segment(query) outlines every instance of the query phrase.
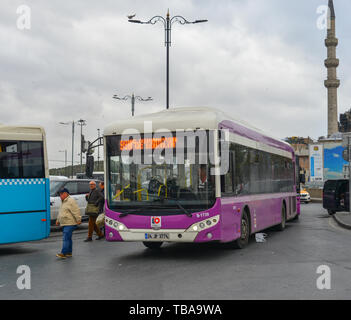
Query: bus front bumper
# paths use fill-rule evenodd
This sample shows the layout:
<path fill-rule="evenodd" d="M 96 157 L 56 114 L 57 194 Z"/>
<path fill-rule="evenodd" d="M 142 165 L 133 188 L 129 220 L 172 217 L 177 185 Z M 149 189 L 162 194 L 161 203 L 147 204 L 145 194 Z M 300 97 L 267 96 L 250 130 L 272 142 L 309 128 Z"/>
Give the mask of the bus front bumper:
<path fill-rule="evenodd" d="M 219 240 L 219 222 L 220 216 L 218 215 L 193 224 L 188 229 L 161 229 L 157 230 L 153 229 L 128 229 L 123 223 L 107 217 L 105 219 L 105 225 L 106 241 L 125 241 L 170 242 L 205 242 Z"/>

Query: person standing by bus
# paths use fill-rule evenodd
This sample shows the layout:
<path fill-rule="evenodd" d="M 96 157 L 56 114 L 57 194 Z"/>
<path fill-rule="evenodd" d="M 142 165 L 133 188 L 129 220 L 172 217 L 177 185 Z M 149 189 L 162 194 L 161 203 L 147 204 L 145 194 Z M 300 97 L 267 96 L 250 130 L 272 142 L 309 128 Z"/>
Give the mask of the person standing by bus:
<path fill-rule="evenodd" d="M 87 205 L 86 209 L 86 213 L 89 217 L 88 233 L 88 237 L 84 240 L 84 242 L 88 242 L 92 241 L 92 237 L 94 229 L 98 236 L 95 240 L 99 240 L 104 238 L 104 236 L 100 229 L 98 228 L 96 224 L 96 220 L 99 214 L 100 210 L 100 204 L 102 200 L 103 202 L 103 197 L 101 193 L 96 187 L 96 182 L 91 180 L 89 184 L 90 188 L 90 193 L 86 195 Z"/>
<path fill-rule="evenodd" d="M 68 189 L 64 188 L 59 191 L 59 194 L 62 202 L 56 224 L 58 227 L 59 225 L 63 227 L 63 244 L 61 253 L 55 254 L 59 258 L 64 259 L 68 257 L 72 257 L 72 252 L 73 246 L 72 237 L 73 231 L 78 227 L 76 226 L 81 224 L 81 219 L 80 210 L 78 205 L 74 199 L 70 197 Z"/>

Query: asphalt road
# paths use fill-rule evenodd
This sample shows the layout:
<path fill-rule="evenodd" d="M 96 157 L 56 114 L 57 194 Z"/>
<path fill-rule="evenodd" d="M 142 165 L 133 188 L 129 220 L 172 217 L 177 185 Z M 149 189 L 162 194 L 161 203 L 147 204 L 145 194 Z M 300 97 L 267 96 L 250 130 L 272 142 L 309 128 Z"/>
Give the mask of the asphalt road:
<path fill-rule="evenodd" d="M 154 252 L 146 248 L 140 243 L 110 243 L 103 241 L 83 242 L 86 236 L 86 230 L 76 231 L 74 235 L 74 258 L 59 261 L 54 255 L 61 249 L 61 233 L 53 232 L 49 238 L 41 241 L 0 246 L 0 299 L 145 299 L 149 300 L 162 299 L 183 299 L 187 300 L 208 299 L 351 299 L 351 231 L 343 229 L 317 204 L 302 205 L 302 216 L 298 222 L 290 222 L 284 232 L 267 231 L 268 236 L 265 243 L 256 243 L 254 237 L 245 250 L 233 250 L 218 244 L 197 245 L 193 244 L 166 244 L 160 252 Z M 28 265 L 31 271 L 30 290 L 18 290 L 16 283 L 18 278 L 17 269 L 19 265 Z M 331 273 L 331 289 L 321 290 L 317 288 L 317 268 L 321 265 L 329 266 Z"/>

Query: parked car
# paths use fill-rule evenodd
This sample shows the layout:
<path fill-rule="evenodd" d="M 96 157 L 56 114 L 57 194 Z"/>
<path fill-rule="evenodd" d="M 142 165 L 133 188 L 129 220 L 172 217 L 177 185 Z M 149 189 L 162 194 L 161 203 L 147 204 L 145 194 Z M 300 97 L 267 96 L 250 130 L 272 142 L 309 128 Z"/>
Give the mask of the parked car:
<path fill-rule="evenodd" d="M 50 180 L 50 199 L 51 219 L 51 223 L 54 224 L 57 218 L 61 204 L 61 200 L 59 196 L 58 191 L 63 188 L 67 188 L 70 192 L 70 196 L 76 200 L 81 212 L 82 220 L 86 220 L 89 218 L 85 214 L 86 203 L 85 195 L 90 192 L 89 182 L 92 180 L 88 179 L 70 179 L 63 177 L 51 177 Z M 95 180 L 98 186 L 100 180 Z"/>
<path fill-rule="evenodd" d="M 300 202 L 308 203 L 312 200 L 311 199 L 309 192 L 308 193 L 306 189 L 302 189 L 300 192 Z"/>
<path fill-rule="evenodd" d="M 343 179 L 338 180 L 327 180 L 324 185 L 323 192 L 323 208 L 327 210 L 330 215 L 334 214 L 341 211 L 349 211 L 349 180 Z"/>

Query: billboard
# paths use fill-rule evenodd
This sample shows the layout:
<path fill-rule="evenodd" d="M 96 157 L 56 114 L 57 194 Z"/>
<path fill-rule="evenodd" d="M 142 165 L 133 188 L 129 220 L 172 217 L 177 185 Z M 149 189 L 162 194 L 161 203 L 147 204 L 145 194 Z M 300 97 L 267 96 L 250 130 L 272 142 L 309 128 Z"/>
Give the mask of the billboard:
<path fill-rule="evenodd" d="M 318 182 L 323 182 L 324 171 L 323 162 L 323 145 L 321 144 L 311 144 L 310 146 L 309 144 L 310 165 L 310 180 L 313 182 L 320 181 Z"/>
<path fill-rule="evenodd" d="M 343 147 L 341 142 L 332 142 L 324 144 L 324 180 L 335 179 L 342 179 L 346 178 L 345 173 L 347 172 L 348 162 L 343 159 L 343 152 L 345 148 Z"/>

